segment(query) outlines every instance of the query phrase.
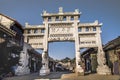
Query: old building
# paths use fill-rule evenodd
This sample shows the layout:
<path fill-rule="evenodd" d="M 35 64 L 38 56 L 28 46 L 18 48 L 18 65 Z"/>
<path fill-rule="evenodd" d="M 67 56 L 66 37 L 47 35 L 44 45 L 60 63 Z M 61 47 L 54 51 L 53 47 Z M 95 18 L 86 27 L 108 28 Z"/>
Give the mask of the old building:
<path fill-rule="evenodd" d="M 106 54 L 108 67 L 109 66 L 110 67 L 113 74 L 120 74 L 120 36 L 118 37 L 117 38 L 110 41 L 106 44 L 105 43 L 104 50 Z"/>
<path fill-rule="evenodd" d="M 14 37 L 15 36 L 15 32 L 6 28 L 6 27 L 1 24 L 0 25 L 0 51 L 1 49 L 0 54 L 0 60 L 1 58 L 0 63 L 0 75 L 3 71 L 4 72 L 5 69 L 4 69 L 7 65 L 6 64 L 8 63 L 8 59 L 9 55 L 8 54 L 10 50 L 8 46 L 7 48 L 8 45 L 7 45 L 9 42 L 8 38 L 10 37 Z"/>
<path fill-rule="evenodd" d="M 82 56 L 83 64 L 85 64 L 85 72 L 94 73 L 96 72 L 98 63 L 97 62 L 97 48 L 88 48 L 88 49 L 84 51 L 81 55 Z"/>
<path fill-rule="evenodd" d="M 29 57 L 29 64 L 30 72 L 38 72 L 42 66 L 42 55 L 33 49 L 29 50 L 28 49 Z"/>
<path fill-rule="evenodd" d="M 0 13 L 0 51 L 1 49 L 0 57 L 1 61 L 0 59 L 0 69 L 1 69 L 0 71 L 8 73 L 6 72 L 9 72 L 11 70 L 11 66 L 16 65 L 14 64 L 18 63 L 19 59 L 19 55 L 21 50 L 22 50 L 23 44 L 23 37 L 24 39 L 23 34 L 23 32 L 22 25 L 21 25 L 15 20 L 7 16 Z"/>
<path fill-rule="evenodd" d="M 19 62 L 16 66 L 17 66 L 15 70 L 15 75 L 19 75 L 30 74 L 30 72 L 34 72 L 38 71 L 41 67 L 39 66 L 43 65 L 41 63 L 42 59 L 41 61 L 41 54 L 34 50 L 29 44 L 25 43 L 24 44 L 23 49 L 20 53 L 20 57 Z"/>
<path fill-rule="evenodd" d="M 106 44 L 105 44 L 103 48 L 104 48 L 106 60 L 107 65 L 109 66 L 113 75 L 119 75 L 120 73 L 120 36 L 118 37 L 117 38 L 110 41 Z M 90 48 L 88 49 L 81 54 L 82 57 L 85 61 L 85 69 L 86 71 L 89 70 L 93 72 L 94 71 L 96 71 L 97 60 L 96 57 L 97 59 L 96 55 L 97 57 L 97 52 L 95 48 Z M 89 66 L 91 67 L 88 67 Z"/>

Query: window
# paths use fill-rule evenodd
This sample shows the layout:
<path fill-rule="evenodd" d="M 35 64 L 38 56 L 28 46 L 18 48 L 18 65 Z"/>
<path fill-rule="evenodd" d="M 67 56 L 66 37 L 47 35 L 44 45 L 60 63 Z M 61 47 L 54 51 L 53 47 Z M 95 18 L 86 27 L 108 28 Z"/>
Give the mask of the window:
<path fill-rule="evenodd" d="M 56 21 L 59 21 L 59 17 L 57 15 L 56 17 Z"/>
<path fill-rule="evenodd" d="M 38 30 L 36 29 L 35 28 L 34 33 L 38 33 Z"/>
<path fill-rule="evenodd" d="M 48 17 L 48 21 L 51 21 L 51 17 Z"/>
<path fill-rule="evenodd" d="M 93 31 L 96 31 L 96 27 L 93 27 Z"/>
<path fill-rule="evenodd" d="M 31 30 L 28 30 L 28 34 L 31 33 Z"/>
<path fill-rule="evenodd" d="M 44 33 L 46 31 L 43 29 L 41 29 L 41 33 Z"/>
<path fill-rule="evenodd" d="M 66 21 L 66 16 L 64 16 L 63 19 L 63 21 Z"/>
<path fill-rule="evenodd" d="M 78 29 L 78 32 L 81 32 L 82 30 L 82 28 L 80 26 Z"/>
<path fill-rule="evenodd" d="M 74 18 L 75 17 L 71 16 L 71 20 L 74 20 Z"/>
<path fill-rule="evenodd" d="M 86 32 L 90 31 L 89 30 L 88 26 L 87 28 L 86 26 Z"/>

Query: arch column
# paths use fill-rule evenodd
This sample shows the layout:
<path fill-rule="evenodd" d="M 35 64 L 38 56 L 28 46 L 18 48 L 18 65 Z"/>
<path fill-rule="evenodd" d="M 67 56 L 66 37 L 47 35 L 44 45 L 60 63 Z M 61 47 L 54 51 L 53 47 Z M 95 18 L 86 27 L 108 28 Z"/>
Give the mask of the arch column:
<path fill-rule="evenodd" d="M 82 67 L 82 62 L 80 52 L 80 45 L 79 40 L 78 27 L 77 22 L 78 24 L 77 20 L 74 20 L 74 24 L 73 24 L 75 31 L 74 29 L 75 42 L 75 49 L 76 63 L 76 74 L 79 75 L 84 75 L 84 69 Z"/>
<path fill-rule="evenodd" d="M 47 51 L 43 51 L 42 56 L 42 68 L 40 70 L 40 75 L 48 75 L 50 73 L 50 69 L 48 68 L 49 60 L 48 61 L 49 57 Z"/>
<path fill-rule="evenodd" d="M 50 72 L 50 70 L 48 66 L 49 62 L 48 48 L 48 23 L 49 22 L 45 21 L 45 30 L 43 43 L 44 47 L 42 55 L 42 68 L 40 70 L 39 76 L 40 74 L 41 76 L 44 75 L 48 75 Z"/>
<path fill-rule="evenodd" d="M 76 51 L 76 71 L 77 75 L 84 75 L 84 70 L 82 66 L 83 63 L 82 62 L 81 58 L 80 51 Z"/>
<path fill-rule="evenodd" d="M 98 54 L 97 54 L 97 62 L 98 62 L 97 72 L 98 74 L 107 75 L 111 74 L 111 69 L 106 65 L 106 58 L 105 58 L 105 54 L 103 50 L 103 47 L 102 47 L 102 41 L 101 40 L 100 32 L 97 33 L 96 35 L 98 40 L 97 40 L 98 42 L 97 43 L 98 43 Z M 99 30 L 100 31 L 100 30 Z"/>
<path fill-rule="evenodd" d="M 20 52 L 20 57 L 19 64 L 22 64 L 20 65 L 16 65 L 17 67 L 17 69 L 15 69 L 15 75 L 23 75 L 31 73 L 30 72 L 29 65 L 28 67 L 29 62 L 28 58 L 29 60 L 29 56 L 28 49 L 31 50 L 32 49 L 31 46 L 26 43 L 24 43 L 23 49 L 24 50 Z"/>

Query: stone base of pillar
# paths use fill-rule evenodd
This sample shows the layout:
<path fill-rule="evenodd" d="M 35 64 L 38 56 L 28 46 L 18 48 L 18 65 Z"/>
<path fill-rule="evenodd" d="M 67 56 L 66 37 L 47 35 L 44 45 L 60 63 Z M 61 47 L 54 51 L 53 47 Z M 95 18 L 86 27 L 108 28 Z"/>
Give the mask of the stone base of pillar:
<path fill-rule="evenodd" d="M 83 76 L 84 74 L 84 69 L 80 66 L 79 65 L 76 69 L 76 72 L 77 76 Z"/>
<path fill-rule="evenodd" d="M 30 74 L 30 69 L 27 67 L 18 66 L 18 67 L 15 71 L 15 75 L 21 75 Z"/>
<path fill-rule="evenodd" d="M 98 66 L 97 70 L 97 74 L 104 75 L 110 75 L 111 73 L 111 69 L 106 65 L 102 66 Z"/>
<path fill-rule="evenodd" d="M 50 74 L 50 69 L 46 68 L 47 67 L 42 67 L 40 71 L 39 75 L 42 76 Z"/>

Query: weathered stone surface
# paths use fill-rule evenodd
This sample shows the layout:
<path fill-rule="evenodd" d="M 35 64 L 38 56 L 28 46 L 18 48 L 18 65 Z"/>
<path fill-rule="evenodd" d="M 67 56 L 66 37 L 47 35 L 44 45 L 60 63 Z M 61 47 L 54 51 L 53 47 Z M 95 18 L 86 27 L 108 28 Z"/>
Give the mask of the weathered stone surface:
<path fill-rule="evenodd" d="M 23 51 L 21 51 L 20 56 L 19 64 L 21 65 L 18 65 L 17 69 L 15 71 L 15 75 L 20 75 L 29 74 L 30 72 L 30 70 L 28 65 L 29 61 L 28 63 L 29 57 L 27 50 L 32 48 L 31 47 L 31 46 L 26 43 L 24 43 Z"/>
<path fill-rule="evenodd" d="M 47 53 L 43 52 L 45 53 L 42 53 L 42 69 L 41 67 L 39 75 L 44 76 L 44 75 L 48 75 L 50 73 L 50 69 L 48 67 L 48 57 Z"/>
<path fill-rule="evenodd" d="M 82 62 L 80 53 L 80 49 L 82 48 L 86 48 L 97 47 L 98 49 L 98 64 L 100 65 L 98 69 L 98 71 L 100 74 L 99 69 L 106 69 L 108 70 L 103 70 L 104 75 L 105 74 L 109 74 L 108 73 L 110 69 L 107 68 L 107 66 L 104 67 L 103 65 L 106 65 L 106 64 L 104 53 L 102 47 L 101 34 L 100 36 L 102 23 L 99 23 L 97 19 L 94 23 L 80 23 L 79 19 L 81 12 L 77 9 L 73 12 L 63 12 L 63 8 L 59 8 L 59 12 L 57 13 L 47 13 L 45 10 L 42 15 L 44 22 L 43 20 L 43 25 L 39 26 L 33 25 L 29 25 L 27 24 L 24 32 L 25 38 L 25 42 L 29 43 L 30 44 L 35 48 L 39 48 L 43 49 L 42 64 L 43 62 L 42 67 L 40 71 L 40 74 L 47 74 L 49 73 L 48 64 L 48 53 L 45 52 L 48 52 L 48 44 L 49 42 L 60 41 L 73 41 L 75 42 L 75 46 L 76 62 L 76 72 L 81 73 L 81 74 L 84 73 L 83 67 L 80 66 L 82 65 L 78 63 L 81 62 Z M 38 39 L 38 36 L 42 36 L 41 39 Z M 40 30 L 37 33 L 36 32 L 35 34 L 36 30 Z M 40 46 L 41 44 L 41 48 Z"/>

